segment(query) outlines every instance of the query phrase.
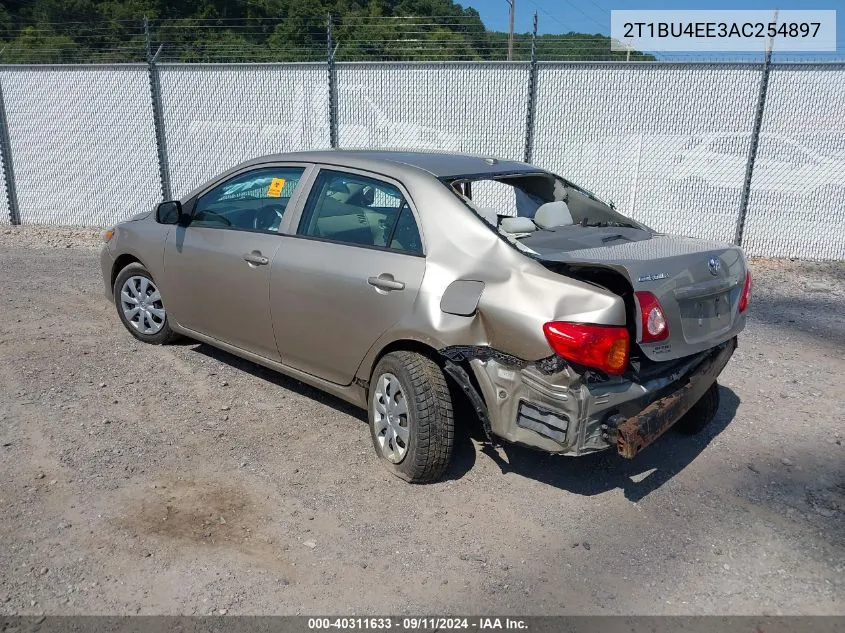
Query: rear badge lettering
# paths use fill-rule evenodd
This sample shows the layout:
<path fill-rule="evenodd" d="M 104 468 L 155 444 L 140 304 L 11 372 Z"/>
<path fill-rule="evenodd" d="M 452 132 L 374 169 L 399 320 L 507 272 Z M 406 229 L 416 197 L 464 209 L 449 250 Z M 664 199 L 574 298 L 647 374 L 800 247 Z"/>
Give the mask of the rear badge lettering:
<path fill-rule="evenodd" d="M 657 354 L 663 354 L 671 352 L 671 344 L 662 344 L 660 345 L 656 345 L 651 349 L 652 353 Z"/>
<path fill-rule="evenodd" d="M 638 278 L 638 282 L 656 281 L 669 278 L 669 274 L 664 272 L 665 273 L 660 273 L 648 275 L 641 276 Z"/>

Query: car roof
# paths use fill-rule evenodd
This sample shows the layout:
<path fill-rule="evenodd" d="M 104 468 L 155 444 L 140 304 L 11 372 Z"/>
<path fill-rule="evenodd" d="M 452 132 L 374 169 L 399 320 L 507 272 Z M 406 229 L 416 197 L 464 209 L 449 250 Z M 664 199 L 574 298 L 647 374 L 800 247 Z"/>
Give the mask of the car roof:
<path fill-rule="evenodd" d="M 378 165 L 394 169 L 403 166 L 410 166 L 427 172 L 438 178 L 473 175 L 480 176 L 507 173 L 532 173 L 543 172 L 541 168 L 517 161 L 512 161 L 489 156 L 481 156 L 441 152 L 385 151 L 361 150 L 321 150 L 315 151 L 270 155 L 249 161 L 250 165 L 276 161 L 293 160 L 306 162 L 325 163 L 341 166 L 364 168 L 371 168 Z"/>

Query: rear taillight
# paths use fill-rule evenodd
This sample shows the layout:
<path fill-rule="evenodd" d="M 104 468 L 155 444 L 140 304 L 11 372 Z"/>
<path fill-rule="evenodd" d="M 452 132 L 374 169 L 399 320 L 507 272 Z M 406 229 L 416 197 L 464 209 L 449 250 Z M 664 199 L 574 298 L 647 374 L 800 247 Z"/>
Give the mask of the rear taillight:
<path fill-rule="evenodd" d="M 744 312 L 747 308 L 751 297 L 751 293 L 752 279 L 750 270 L 747 271 L 743 289 L 740 298 L 739 302 L 738 309 L 740 313 Z"/>
<path fill-rule="evenodd" d="M 628 331 L 625 327 L 606 326 L 555 321 L 547 323 L 543 326 L 544 333 L 552 349 L 559 355 L 568 360 L 590 367 L 598 369 L 608 374 L 621 374 L 627 366 L 630 345 Z"/>
<path fill-rule="evenodd" d="M 642 330 L 640 342 L 647 343 L 659 341 L 666 339 L 669 335 L 669 329 L 667 320 L 664 312 L 657 298 L 653 293 L 646 291 L 640 291 L 635 293 L 637 299 L 640 307 Z"/>

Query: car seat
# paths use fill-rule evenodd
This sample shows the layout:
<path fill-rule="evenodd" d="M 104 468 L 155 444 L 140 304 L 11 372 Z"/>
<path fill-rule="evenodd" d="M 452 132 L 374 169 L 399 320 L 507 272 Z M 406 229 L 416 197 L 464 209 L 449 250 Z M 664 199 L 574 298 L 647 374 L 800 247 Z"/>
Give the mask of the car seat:
<path fill-rule="evenodd" d="M 562 226 L 573 225 L 574 221 L 566 202 L 562 201 L 555 201 L 542 204 L 538 209 L 534 217 L 534 223 L 539 227 L 543 229 L 552 229 Z"/>

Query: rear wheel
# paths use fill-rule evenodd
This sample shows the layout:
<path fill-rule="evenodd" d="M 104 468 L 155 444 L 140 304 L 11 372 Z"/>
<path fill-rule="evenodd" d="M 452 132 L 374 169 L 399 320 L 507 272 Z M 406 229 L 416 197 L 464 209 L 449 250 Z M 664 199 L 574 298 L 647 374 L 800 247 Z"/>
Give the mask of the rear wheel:
<path fill-rule="evenodd" d="M 385 467 L 395 475 L 411 483 L 426 483 L 436 481 L 443 475 L 451 459 L 454 437 L 454 423 L 452 403 L 444 374 L 431 359 L 413 352 L 392 352 L 383 357 L 374 370 L 370 384 L 368 413 L 372 438 L 375 449 Z"/>
<path fill-rule="evenodd" d="M 121 270 L 116 279 L 113 289 L 115 303 L 121 321 L 130 333 L 141 341 L 152 344 L 165 344 L 178 337 L 170 328 L 160 292 L 148 270 L 139 263 L 133 263 Z"/>
<path fill-rule="evenodd" d="M 682 433 L 689 435 L 696 434 L 702 431 L 714 418 L 719 406 L 719 392 L 718 383 L 714 382 L 701 398 L 674 426 L 675 429 Z"/>

